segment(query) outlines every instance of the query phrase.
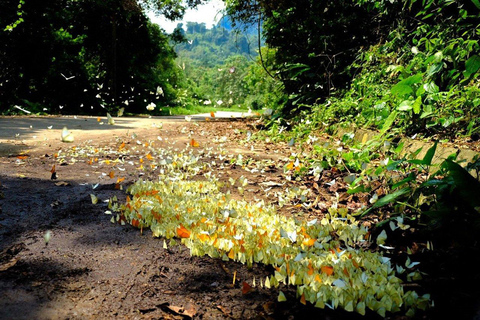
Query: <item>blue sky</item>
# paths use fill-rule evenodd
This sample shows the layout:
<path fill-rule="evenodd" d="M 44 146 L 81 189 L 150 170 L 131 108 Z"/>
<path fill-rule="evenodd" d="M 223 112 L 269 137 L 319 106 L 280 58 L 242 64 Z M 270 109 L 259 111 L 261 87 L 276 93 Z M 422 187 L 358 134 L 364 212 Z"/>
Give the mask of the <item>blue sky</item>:
<path fill-rule="evenodd" d="M 152 22 L 159 24 L 167 33 L 171 33 L 177 25 L 178 23 L 183 22 L 184 24 L 188 21 L 202 23 L 202 22 L 206 24 L 207 28 L 211 28 L 212 25 L 217 23 L 222 16 L 222 14 L 218 12 L 224 9 L 224 5 L 223 1 L 219 0 L 210 0 L 207 4 L 200 6 L 195 10 L 187 10 L 183 20 L 173 22 L 163 19 L 163 17 L 157 17 L 152 14 L 148 14 Z"/>

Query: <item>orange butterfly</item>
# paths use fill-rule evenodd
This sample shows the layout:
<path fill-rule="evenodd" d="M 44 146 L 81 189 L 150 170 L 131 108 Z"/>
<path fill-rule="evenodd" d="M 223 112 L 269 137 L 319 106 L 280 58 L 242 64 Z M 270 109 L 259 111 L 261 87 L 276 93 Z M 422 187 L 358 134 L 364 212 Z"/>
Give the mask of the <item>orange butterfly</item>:
<path fill-rule="evenodd" d="M 181 227 L 177 228 L 177 233 L 178 237 L 183 238 L 189 238 L 190 236 L 190 231 L 187 230 L 184 226 L 180 224 L 180 226 Z"/>
<path fill-rule="evenodd" d="M 329 276 L 333 274 L 334 273 L 333 268 L 334 267 L 328 266 L 322 266 L 321 268 L 321 272 L 322 272 L 328 275 Z"/>
<path fill-rule="evenodd" d="M 252 292 L 252 286 L 251 286 L 246 282 L 244 280 L 242 287 L 242 294 L 244 295 L 248 294 L 251 290 Z"/>
<path fill-rule="evenodd" d="M 192 138 L 190 142 L 190 145 L 193 147 L 199 147 L 199 143 L 194 139 Z"/>

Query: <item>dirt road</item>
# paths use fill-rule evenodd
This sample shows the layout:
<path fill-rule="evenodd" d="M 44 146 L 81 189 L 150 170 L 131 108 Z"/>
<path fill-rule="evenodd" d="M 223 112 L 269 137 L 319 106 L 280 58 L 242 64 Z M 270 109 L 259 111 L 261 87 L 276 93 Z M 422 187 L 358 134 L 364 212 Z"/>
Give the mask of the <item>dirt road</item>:
<path fill-rule="evenodd" d="M 277 304 L 277 291 L 259 287 L 247 294 L 242 294 L 242 282 L 264 277 L 273 271 L 259 264 L 250 269 L 238 263 L 217 261 L 207 258 L 190 257 L 189 251 L 182 246 L 170 246 L 165 250 L 163 241 L 152 237 L 149 231 L 140 232 L 131 226 L 111 223 L 106 201 L 115 195 L 121 203 L 125 198 L 125 188 L 138 179 L 155 179 L 155 170 L 140 170 L 148 147 L 183 150 L 193 136 L 203 146 L 215 146 L 221 141 L 248 154 L 256 154 L 254 145 L 244 146 L 238 143 L 253 126 L 247 121 L 221 122 L 205 121 L 199 125 L 195 122 L 186 122 L 184 117 L 175 119 L 121 118 L 112 126 L 108 125 L 105 118 L 100 119 L 88 117 L 36 118 L 0 118 L 0 319 L 172 319 L 201 318 L 205 319 L 300 318 L 307 314 L 322 319 L 332 319 L 332 313 L 299 304 L 292 289 L 283 289 L 290 301 Z M 74 142 L 69 144 L 60 142 L 61 129 L 66 125 L 74 136 Z M 282 153 L 275 149 L 262 146 L 263 156 L 278 159 Z M 240 168 L 229 167 L 225 177 L 250 174 Z M 336 311 L 334 319 L 357 316 Z M 278 179 L 278 172 L 276 168 L 271 171 L 272 179 Z M 98 204 L 92 204 L 91 193 L 98 197 Z M 252 175 L 250 181 L 266 178 Z M 112 162 L 121 158 L 122 164 Z"/>

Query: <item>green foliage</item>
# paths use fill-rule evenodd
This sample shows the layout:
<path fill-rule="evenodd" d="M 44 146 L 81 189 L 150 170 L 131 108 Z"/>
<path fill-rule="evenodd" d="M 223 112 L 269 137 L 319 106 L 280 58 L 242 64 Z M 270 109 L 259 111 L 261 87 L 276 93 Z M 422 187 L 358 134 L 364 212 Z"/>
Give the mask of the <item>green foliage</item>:
<path fill-rule="evenodd" d="M 402 23 L 395 29 L 391 31 L 388 39 L 385 43 L 373 46 L 359 54 L 357 59 L 350 67 L 352 71 L 357 70 L 361 71 L 353 78 L 349 89 L 339 93 L 324 103 L 314 106 L 309 113 L 312 121 L 337 126 L 339 122 L 380 129 L 383 134 L 392 130 L 410 135 L 421 134 L 426 136 L 439 135 L 448 138 L 454 138 L 460 134 L 469 135 L 479 130 L 478 114 L 480 103 L 479 97 L 480 91 L 478 56 L 480 49 L 476 34 L 479 29 L 477 20 L 471 19 L 472 15 L 453 17 L 464 9 L 443 12 L 446 5 L 451 10 L 454 5 L 451 1 L 435 9 L 438 15 L 447 21 L 455 21 L 459 24 L 444 26 L 440 17 L 434 26 L 424 21 L 432 18 L 429 11 L 421 11 L 415 14 L 423 19 Z M 405 32 L 407 27 L 416 31 L 410 33 Z M 473 16 L 480 17 L 478 10 Z"/>
<path fill-rule="evenodd" d="M 191 95 L 181 103 L 194 105 L 195 104 L 212 105 L 230 108 L 234 106 L 256 110 L 263 108 L 275 108 L 277 104 L 281 103 L 283 96 L 281 84 L 267 75 L 255 49 L 258 44 L 258 39 L 257 35 L 248 30 L 242 32 L 238 30 L 230 30 L 221 26 L 226 23 L 222 21 L 211 29 L 206 29 L 205 24 L 188 22 L 186 31 L 181 30 L 182 24 L 177 27 L 178 32 L 182 32 L 186 39 L 184 43 L 176 45 L 175 49 L 178 55 L 177 64 L 184 70 L 185 78 L 183 85 Z M 270 69 L 274 51 L 262 48 L 265 58 L 264 62 Z"/>
<path fill-rule="evenodd" d="M 368 199 L 370 203 L 356 212 L 360 217 L 378 219 L 377 228 L 388 233 L 394 232 L 401 225 L 404 230 L 412 227 L 425 237 L 443 239 L 448 235 L 460 243 L 467 244 L 477 240 L 480 227 L 480 204 L 478 196 L 480 189 L 479 175 L 480 161 L 476 157 L 464 167 L 455 162 L 455 154 L 442 162 L 434 161 L 437 146 L 436 142 L 422 154 L 422 148 L 412 152 L 404 151 L 404 143 L 392 138 L 385 131 L 369 138 L 365 135 L 354 139 L 354 134 L 347 131 L 340 139 L 330 139 L 326 141 L 318 137 L 318 124 L 307 117 L 287 130 L 288 123 L 281 120 L 274 120 L 269 128 L 268 138 L 277 141 L 295 141 L 303 151 L 297 154 L 287 169 L 292 171 L 292 176 L 299 180 L 319 180 L 325 170 L 333 170 L 340 173 L 344 181 L 349 184 L 348 194 L 357 196 L 361 199 Z M 472 177 L 471 172 L 476 172 L 476 178 Z M 390 123 L 384 123 L 388 129 Z"/>
<path fill-rule="evenodd" d="M 246 97 L 243 106 L 256 110 L 264 108 L 277 109 L 284 105 L 287 98 L 283 90 L 283 85 L 279 80 L 272 77 L 273 69 L 273 61 L 275 54 L 275 50 L 265 47 L 261 47 L 262 59 L 258 55 L 255 63 L 250 64 L 246 74 L 243 80 L 245 84 Z"/>
<path fill-rule="evenodd" d="M 41 106 L 29 111 L 56 113 L 82 113 L 105 114 L 106 109 L 111 112 L 123 106 L 130 113 L 144 112 L 146 105 L 151 102 L 162 105 L 173 104 L 176 99 L 176 86 L 181 78 L 181 72 L 174 62 L 175 54 L 169 43 L 171 39 L 156 26 L 150 23 L 140 7 L 135 1 L 125 0 L 98 1 L 94 0 L 70 1 L 51 0 L 39 2 L 29 1 L 21 4 L 21 8 L 17 7 L 18 2 L 11 0 L 1 2 L 0 21 L 3 27 L 6 22 L 13 21 L 17 11 L 21 10 L 23 22 L 0 33 L 0 94 L 2 98 L 0 102 L 0 113 L 14 112 L 13 104 Z M 182 15 L 186 7 L 177 1 L 145 1 L 141 5 L 148 5 L 161 14 L 176 16 Z M 158 87 L 162 88 L 163 95 L 151 94 L 156 92 Z M 187 5 L 195 5 L 200 1 L 188 1 Z"/>
<path fill-rule="evenodd" d="M 446 0 L 410 1 L 399 3 L 388 1 L 347 1 L 331 4 L 320 2 L 311 3 L 306 0 L 297 4 L 244 1 L 228 1 L 227 11 L 237 20 L 254 23 L 260 15 L 263 23 L 265 39 L 268 45 L 278 49 L 272 70 L 280 76 L 289 99 L 282 109 L 283 116 L 291 116 L 292 112 L 300 119 L 307 117 L 314 123 L 324 123 L 337 126 L 339 121 L 379 129 L 386 133 L 392 129 L 411 135 L 418 133 L 428 136 L 439 134 L 451 138 L 459 133 L 469 135 L 479 130 L 480 124 L 476 116 L 480 105 L 479 94 L 480 46 L 478 40 L 480 33 L 480 13 L 475 1 L 458 2 Z M 339 32 L 348 35 L 340 37 Z"/>
<path fill-rule="evenodd" d="M 17 14 L 16 14 L 18 19 L 12 23 L 6 26 L 5 25 L 4 31 L 13 31 L 20 23 L 24 22 L 23 16 L 24 12 L 22 11 L 22 7 L 25 3 L 25 1 L 23 0 L 19 0 L 19 3 L 17 7 Z"/>
<path fill-rule="evenodd" d="M 356 1 L 338 1 L 334 2 L 306 0 L 293 2 L 251 1 L 233 1 L 227 1 L 227 12 L 237 21 L 252 23 L 261 20 L 266 44 L 272 48 L 278 49 L 276 52 L 274 70 L 283 83 L 285 92 L 289 95 L 288 101 L 282 108 L 283 115 L 288 116 L 301 110 L 307 105 L 321 100 L 347 85 L 351 78 L 347 68 L 354 60 L 359 49 L 378 42 L 381 37 L 385 35 L 384 26 L 390 24 L 389 13 L 379 14 L 378 9 L 373 6 L 359 6 Z M 389 6 L 396 8 L 396 3 Z"/>

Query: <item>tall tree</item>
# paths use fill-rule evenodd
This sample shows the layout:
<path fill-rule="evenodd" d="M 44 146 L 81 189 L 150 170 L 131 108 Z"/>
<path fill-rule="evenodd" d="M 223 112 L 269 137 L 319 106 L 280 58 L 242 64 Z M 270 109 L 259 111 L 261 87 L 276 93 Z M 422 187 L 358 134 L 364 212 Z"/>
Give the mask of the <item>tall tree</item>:
<path fill-rule="evenodd" d="M 289 101 L 284 108 L 284 113 L 288 114 L 305 104 L 309 104 L 326 97 L 339 88 L 343 88 L 348 84 L 350 77 L 347 73 L 347 67 L 351 65 L 360 48 L 379 41 L 385 36 L 382 26 L 389 22 L 385 15 L 380 16 L 373 6 L 358 6 L 359 1 L 349 0 L 330 1 L 322 0 L 275 1 L 271 0 L 226 0 L 227 11 L 236 22 L 247 23 L 262 23 L 264 39 L 267 45 L 276 50 L 276 72 L 283 82 L 286 92 L 290 96 Z"/>
<path fill-rule="evenodd" d="M 45 106 L 49 112 L 105 112 L 103 107 L 114 109 L 124 105 L 132 111 L 143 111 L 146 100 L 157 100 L 167 103 L 175 100 L 174 86 L 178 74 L 174 62 L 175 54 L 169 43 L 170 39 L 158 26 L 151 24 L 143 11 L 149 9 L 170 18 L 182 17 L 186 7 L 198 5 L 202 0 L 175 1 L 95 0 L 69 0 L 21 1 L 20 10 L 18 0 L 4 0 L 0 6 L 0 111 L 10 109 L 13 104 L 26 104 L 35 110 Z M 163 96 L 149 94 L 159 86 L 163 88 Z M 16 20 L 21 13 L 21 24 Z"/>

